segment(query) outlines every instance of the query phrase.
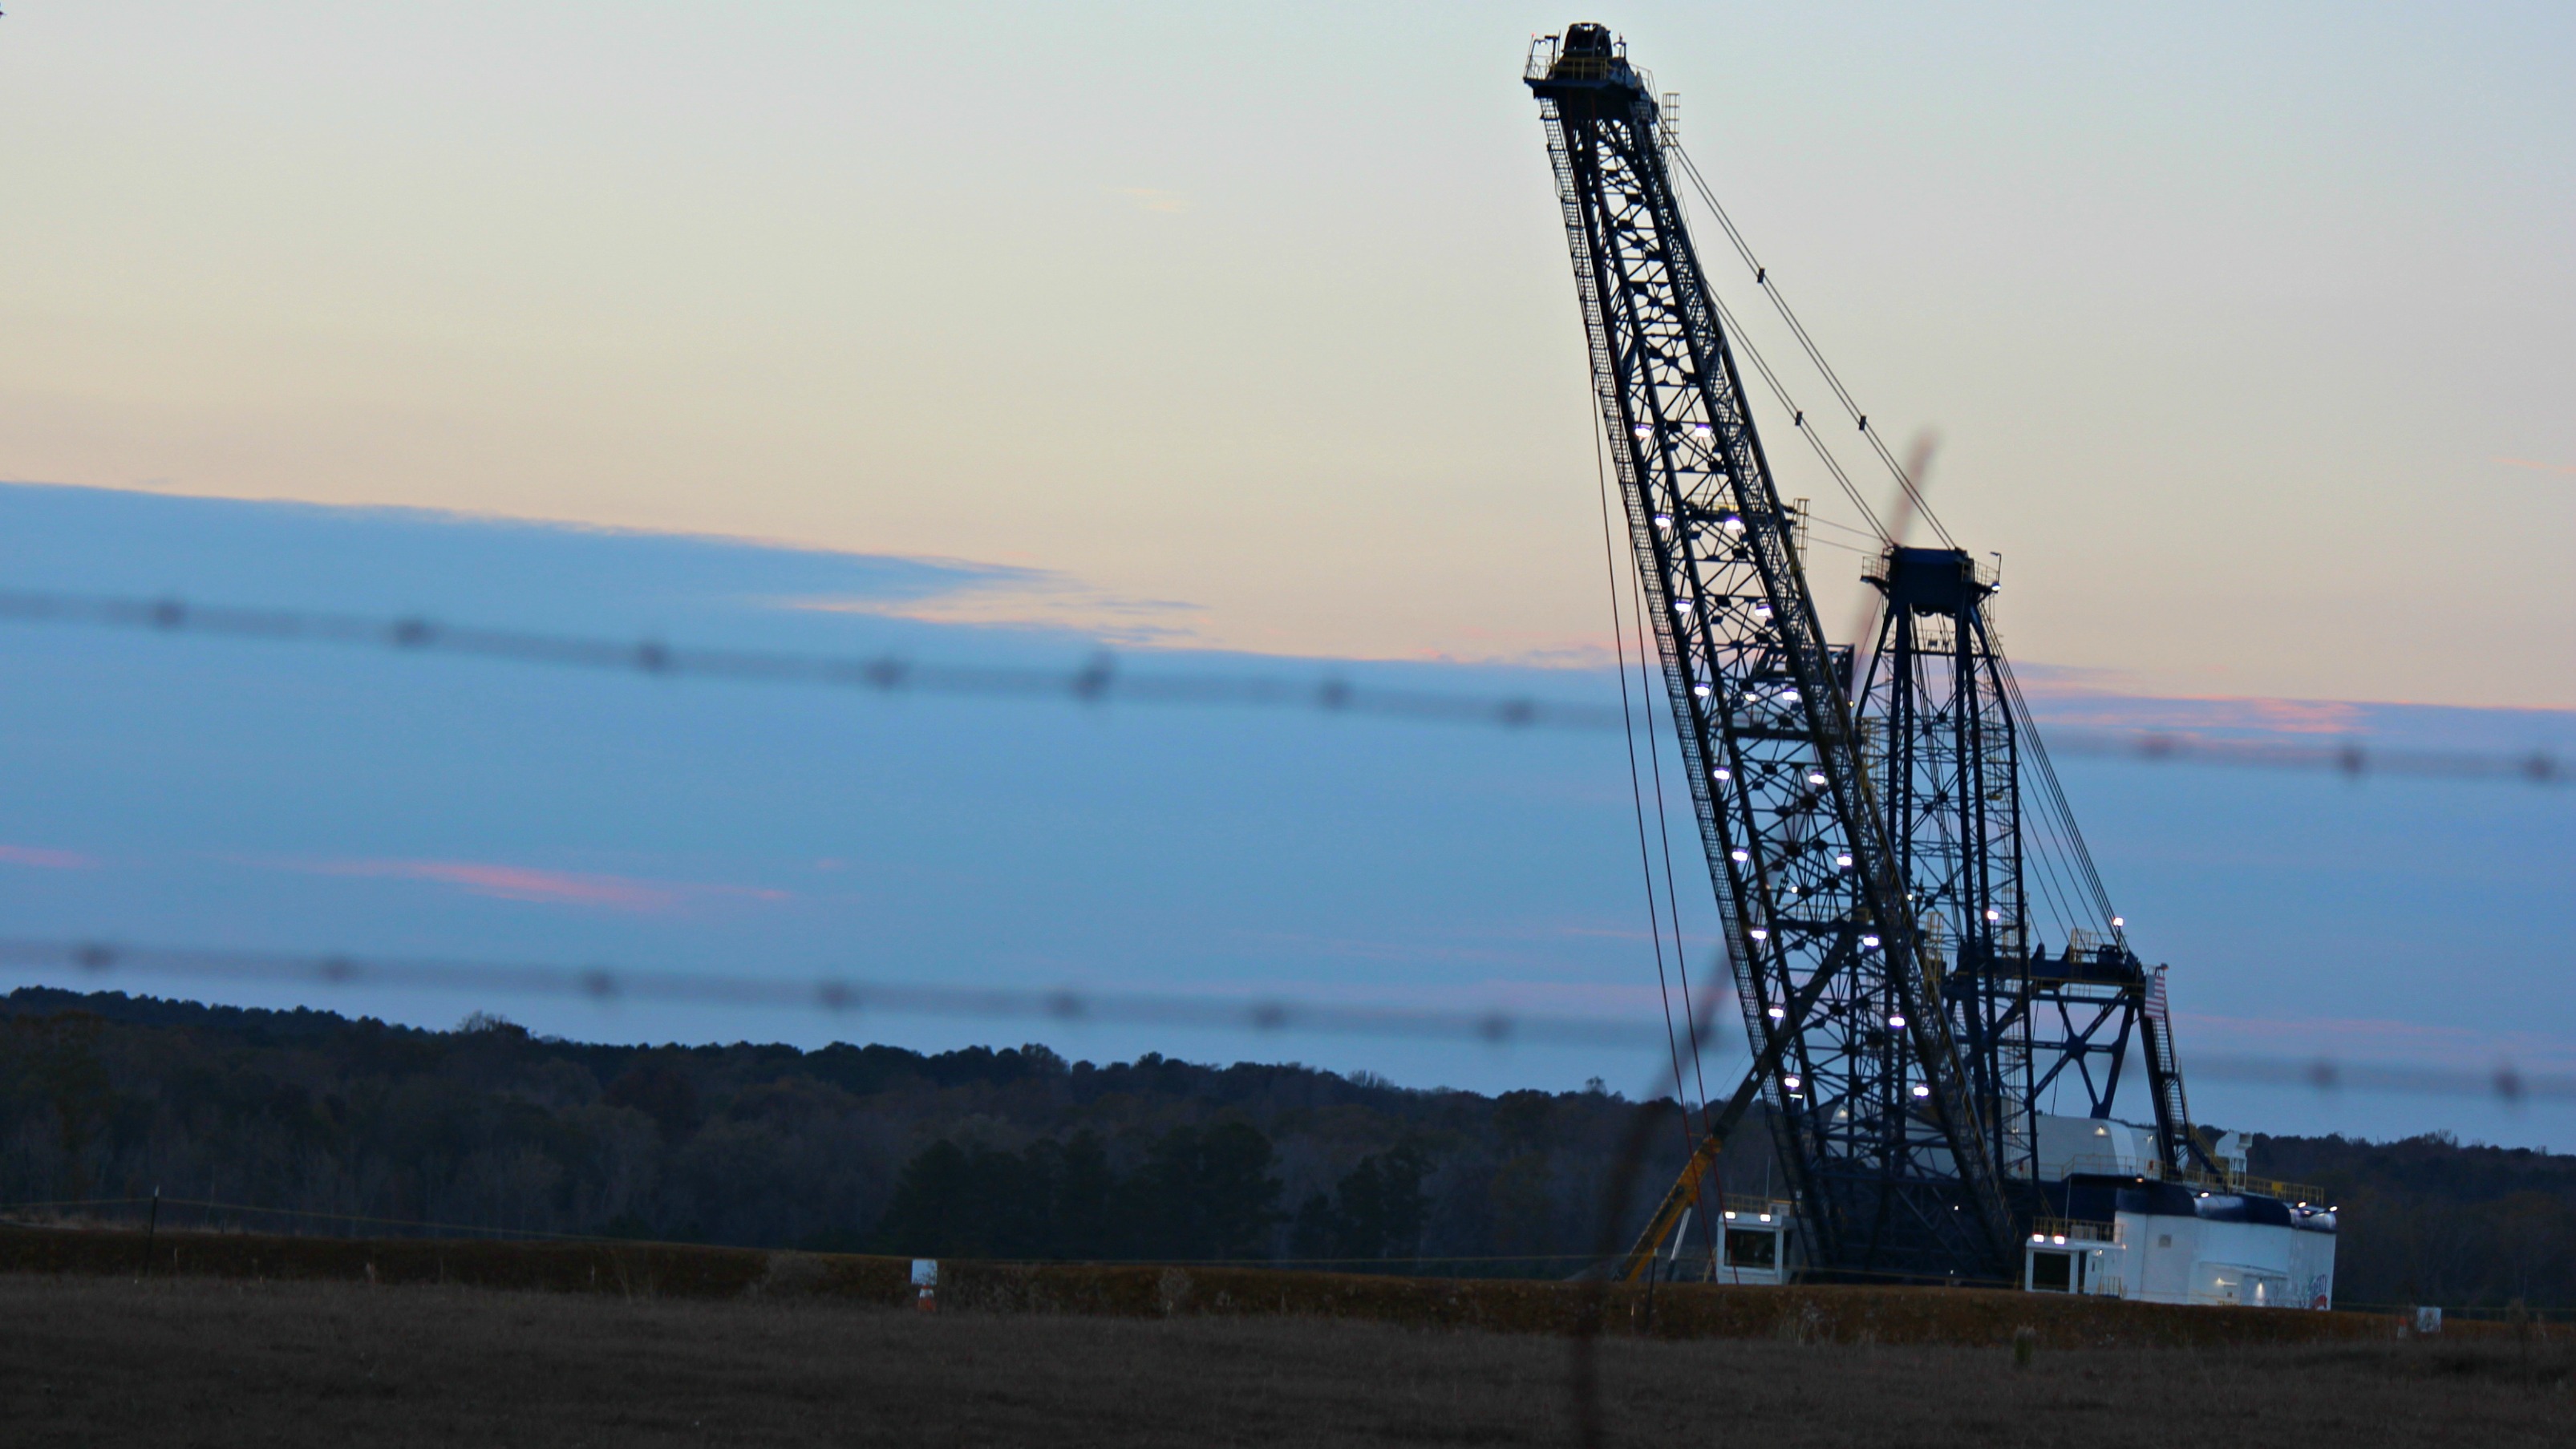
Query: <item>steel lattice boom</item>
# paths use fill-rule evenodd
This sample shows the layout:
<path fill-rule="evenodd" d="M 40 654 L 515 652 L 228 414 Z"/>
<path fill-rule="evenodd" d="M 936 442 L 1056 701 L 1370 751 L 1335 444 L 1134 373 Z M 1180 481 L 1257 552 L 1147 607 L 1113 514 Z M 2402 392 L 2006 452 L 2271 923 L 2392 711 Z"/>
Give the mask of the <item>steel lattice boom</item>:
<path fill-rule="evenodd" d="M 1871 786 L 1839 656 L 1827 646 L 1785 511 L 1667 174 L 1651 84 L 1603 27 L 1579 25 L 1535 45 L 1525 79 L 1543 110 L 1604 421 L 1757 1065 L 1710 1131 L 1721 1136 L 1760 1093 L 1785 1133 L 1811 1264 L 1845 1272 L 1982 1276 L 1995 1271 L 2016 1231 L 1995 1129 L 1981 1121 L 1979 1084 L 1955 1041 L 1941 944 L 1918 931 L 1906 871 Z"/>

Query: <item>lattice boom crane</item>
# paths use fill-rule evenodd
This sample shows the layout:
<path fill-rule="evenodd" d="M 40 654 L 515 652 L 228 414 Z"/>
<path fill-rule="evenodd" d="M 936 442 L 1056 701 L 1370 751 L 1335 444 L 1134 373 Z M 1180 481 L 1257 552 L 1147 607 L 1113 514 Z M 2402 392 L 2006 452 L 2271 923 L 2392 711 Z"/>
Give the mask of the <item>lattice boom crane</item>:
<path fill-rule="evenodd" d="M 1697 1168 L 1760 1096 L 1793 1146 L 1782 1154 L 1796 1190 L 1809 1263 L 1829 1272 L 1990 1277 L 2007 1263 L 2020 1231 L 1979 1084 L 1955 1037 L 1940 947 L 1918 927 L 1907 874 L 1873 790 L 1849 693 L 1849 656 L 1827 646 L 1796 543 L 1667 170 L 1653 85 L 1602 26 L 1578 25 L 1535 43 L 1524 78 L 1543 110 L 1601 411 L 1756 1063 L 1731 1100 L 1711 1115 Z"/>

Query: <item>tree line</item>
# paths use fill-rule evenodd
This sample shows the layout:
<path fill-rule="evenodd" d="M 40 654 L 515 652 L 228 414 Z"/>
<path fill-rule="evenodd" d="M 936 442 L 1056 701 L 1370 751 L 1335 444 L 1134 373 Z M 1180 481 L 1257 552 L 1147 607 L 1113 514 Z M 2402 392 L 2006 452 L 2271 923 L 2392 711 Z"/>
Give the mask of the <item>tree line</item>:
<path fill-rule="evenodd" d="M 0 1202 L 59 1202 L 165 1194 L 273 1210 L 223 1221 L 376 1233 L 415 1223 L 660 1240 L 948 1256 L 1335 1261 L 1483 1272 L 1569 1272 L 1598 1241 L 1603 1188 L 1630 1117 L 1642 1109 L 1675 1119 L 1636 1169 L 1633 1218 L 1678 1168 L 1686 1140 L 1672 1103 L 1634 1103 L 1608 1091 L 1425 1092 L 1293 1064 L 1196 1065 L 1149 1054 L 1131 1062 L 1070 1062 L 1042 1045 L 923 1054 L 886 1046 L 619 1046 L 544 1039 L 487 1015 L 437 1032 L 311 1011 L 272 1012 L 30 988 L 0 1002 Z"/>
<path fill-rule="evenodd" d="M 1630 1102 L 1611 1092 L 1413 1090 L 1293 1064 L 1069 1061 L 1042 1045 L 923 1054 L 886 1046 L 627 1046 L 544 1039 L 485 1015 L 440 1032 L 310 1011 L 273 1012 L 31 988 L 0 999 L 0 1205 L 166 1197 L 237 1205 L 202 1221 L 358 1235 L 471 1229 L 943 1256 L 1062 1259 L 1333 1261 L 1357 1269 L 1557 1275 L 1573 1271 L 1603 1240 L 1623 1241 L 1677 1170 L 1689 1139 L 1672 1101 Z M 2255 1172 L 2320 1185 L 2342 1206 L 2338 1301 L 2576 1308 L 2576 1157 L 2423 1137 L 2397 1142 L 2255 1136 Z M 1628 1220 L 1603 1233 L 1604 1190 L 1639 1112 L 1660 1118 L 1630 1184 Z M 1772 1172 L 1758 1113 L 1720 1165 L 1729 1191 L 1759 1192 Z"/>

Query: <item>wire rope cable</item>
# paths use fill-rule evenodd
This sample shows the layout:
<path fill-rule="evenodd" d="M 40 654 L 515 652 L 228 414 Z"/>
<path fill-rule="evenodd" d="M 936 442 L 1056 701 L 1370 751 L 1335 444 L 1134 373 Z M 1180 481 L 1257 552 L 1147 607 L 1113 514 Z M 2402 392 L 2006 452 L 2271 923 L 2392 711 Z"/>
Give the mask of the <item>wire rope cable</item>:
<path fill-rule="evenodd" d="M 1678 911 L 1678 893 L 1673 866 L 1673 849 L 1664 782 L 1660 769 L 1659 731 L 1648 728 L 1648 752 L 1664 878 L 1665 906 L 1670 917 L 1676 973 L 1679 980 L 1692 1072 L 1698 1088 L 1703 1121 L 1708 1110 L 1708 1094 L 1704 1078 L 1692 992 L 1687 972 L 1687 958 Z M 1634 570 L 1627 571 L 1631 592 L 1631 627 L 1635 629 L 1641 705 L 1654 696 L 1647 668 L 1642 585 Z M 1667 699 L 1668 708 L 1678 702 Z"/>
<path fill-rule="evenodd" d="M 1757 287 L 1768 295 L 1790 331 L 1860 432 L 1922 517 L 1948 547 L 1958 547 L 1900 461 L 1887 448 L 1882 438 L 1869 427 L 1867 415 L 1836 373 L 1741 234 L 1688 153 L 1675 141 L 1669 149 L 1703 203 L 1707 206 L 1754 277 Z"/>
<path fill-rule="evenodd" d="M 2096 929 L 2118 930 L 2118 916 L 2072 813 L 2045 743 L 2007 660 L 1998 653 L 1997 662 L 2008 693 L 2008 705 L 2026 742 L 2040 809 L 2039 883 L 2063 932 L 2076 928 L 2090 909 Z M 1769 273 L 1688 152 L 1676 140 L 1667 148 L 1699 201 L 1707 208 L 1800 348 L 1912 506 L 1945 545 L 1956 550 L 1957 543 L 1902 463 L 1894 456 Z M 1853 485 L 1829 447 L 1806 422 L 1772 368 L 1735 315 L 1712 292 L 1711 299 L 1733 334 L 1837 482 L 1878 530 L 1882 544 L 1895 541 Z M 1828 538 L 1810 542 L 1863 551 Z M 1849 532 L 1859 531 L 1832 520 L 1814 521 Z"/>
<path fill-rule="evenodd" d="M 2072 865 L 2106 925 L 2119 919 L 2074 817 L 2047 750 L 2008 659 L 1998 651 L 1995 660 L 2015 713 L 2030 744 L 2044 803 L 2056 814 L 2062 826 Z"/>
<path fill-rule="evenodd" d="M 1713 290 L 1706 293 L 1735 347 L 1750 357 L 1778 404 L 1791 415 L 1793 429 L 1804 437 L 1843 493 L 1882 540 L 1888 539 L 1888 530 L 1835 455 L 1816 430 L 1806 426 L 1804 409 L 1799 408 L 1780 378 L 1722 298 Z"/>
<path fill-rule="evenodd" d="M 1683 1083 L 1679 1038 L 1674 1029 L 1670 988 L 1664 957 L 1651 857 L 1646 836 L 1641 786 L 1636 760 L 1634 720 L 1627 685 L 1624 625 L 1620 616 L 1618 565 L 1608 495 L 1606 462 L 1601 435 L 1596 428 L 1593 437 L 1596 461 L 1596 484 L 1603 529 L 1605 569 L 1617 663 L 1628 770 L 1650 930 L 1676 1101 L 1682 1108 L 1685 1151 L 1689 1150 L 1689 1106 Z"/>

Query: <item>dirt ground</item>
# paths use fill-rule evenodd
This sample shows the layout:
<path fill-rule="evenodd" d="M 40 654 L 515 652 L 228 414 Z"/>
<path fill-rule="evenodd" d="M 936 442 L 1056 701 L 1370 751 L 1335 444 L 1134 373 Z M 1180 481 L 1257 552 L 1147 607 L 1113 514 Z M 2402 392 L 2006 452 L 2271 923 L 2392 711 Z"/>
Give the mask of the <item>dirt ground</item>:
<path fill-rule="evenodd" d="M 1291 1318 L 1134 1319 L 912 1311 L 825 1301 L 678 1301 L 427 1286 L 132 1279 L 24 1274 L 0 1276 L 0 1412 L 11 1445 L 787 1445 L 897 1442 L 928 1445 L 1573 1444 L 1577 1423 L 1568 1340 Z M 1877 1440 L 1926 1446 L 2242 1442 L 2295 1445 L 2576 1444 L 2569 1344 L 2424 1341 L 2038 1353 L 2021 1369 L 2008 1349 L 1611 1339 L 1600 1344 L 1606 1443 L 1667 1445 L 1736 1438 L 1770 1448 Z"/>

